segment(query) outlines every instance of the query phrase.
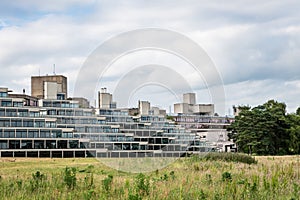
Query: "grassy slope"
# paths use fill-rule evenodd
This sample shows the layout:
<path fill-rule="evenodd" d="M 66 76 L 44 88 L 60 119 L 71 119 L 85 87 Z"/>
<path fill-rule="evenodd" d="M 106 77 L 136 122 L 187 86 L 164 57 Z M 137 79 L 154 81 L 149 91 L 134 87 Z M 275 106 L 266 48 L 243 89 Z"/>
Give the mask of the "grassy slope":
<path fill-rule="evenodd" d="M 162 170 L 146 173 L 144 176 L 136 174 L 121 172 L 110 168 L 104 165 L 95 159 L 17 159 L 5 158 L 0 159 L 0 199 L 133 199 L 226 199 L 298 199 L 300 195 L 300 165 L 299 156 L 285 156 L 281 157 L 256 157 L 258 164 L 247 165 L 249 164 L 218 161 L 206 161 L 190 158 L 183 158 L 178 160 Z M 70 188 L 64 179 L 66 166 L 76 168 L 76 186 Z M 40 179 L 35 178 L 31 175 L 39 171 L 46 176 Z M 108 178 L 110 174 L 114 178 Z"/>

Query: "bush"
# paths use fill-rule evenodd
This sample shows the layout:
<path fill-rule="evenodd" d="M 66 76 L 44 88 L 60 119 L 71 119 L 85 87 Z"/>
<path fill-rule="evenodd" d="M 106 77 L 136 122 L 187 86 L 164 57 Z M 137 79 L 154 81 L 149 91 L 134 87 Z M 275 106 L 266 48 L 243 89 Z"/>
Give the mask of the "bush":
<path fill-rule="evenodd" d="M 256 164 L 257 162 L 254 158 L 250 156 L 245 154 L 235 153 L 228 153 L 226 152 L 222 153 L 214 152 L 210 152 L 212 153 L 208 153 L 204 158 L 206 160 L 210 160 L 214 161 L 219 160 L 227 162 L 239 162 L 249 164 Z"/>
<path fill-rule="evenodd" d="M 223 172 L 225 173 L 222 173 L 222 181 L 226 181 L 231 182 L 232 180 L 232 178 L 231 173 L 227 172 Z"/>
<path fill-rule="evenodd" d="M 66 167 L 64 173 L 64 181 L 66 185 L 67 185 L 69 189 L 74 189 L 74 188 L 76 185 L 76 168 L 72 167 L 73 168 Z"/>
<path fill-rule="evenodd" d="M 109 192 L 111 189 L 112 182 L 113 180 L 113 176 L 112 175 L 108 175 L 108 177 L 103 180 L 102 179 L 103 189 L 107 192 Z"/>

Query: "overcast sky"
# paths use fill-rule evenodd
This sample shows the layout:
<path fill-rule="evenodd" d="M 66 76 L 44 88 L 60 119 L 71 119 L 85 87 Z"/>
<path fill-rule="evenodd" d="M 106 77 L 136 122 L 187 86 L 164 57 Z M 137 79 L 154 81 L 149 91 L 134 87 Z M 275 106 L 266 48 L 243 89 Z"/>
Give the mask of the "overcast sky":
<path fill-rule="evenodd" d="M 25 1 L 19 0 L 2 0 L 0 4 L 0 86 L 8 87 L 18 93 L 24 88 L 30 94 L 30 76 L 37 75 L 53 74 L 53 63 L 56 67 L 55 72 L 67 76 L 69 83 L 69 94 L 74 95 L 74 86 L 78 74 L 87 57 L 103 42 L 123 32 L 150 27 L 166 29 L 181 33 L 197 43 L 203 48 L 214 63 L 223 81 L 226 98 L 226 107 L 225 114 L 229 114 L 232 105 L 259 105 L 270 99 L 286 102 L 289 112 L 293 112 L 300 104 L 300 6 L 299 0 L 239 1 L 160 1 L 105 1 L 83 0 L 46 0 L 42 1 L 32 0 Z M 98 87 L 107 87 L 109 92 L 113 92 L 124 77 L 136 76 L 137 73 L 130 73 L 136 67 L 152 64 L 170 66 L 188 81 L 193 91 L 197 93 L 197 103 L 213 103 L 209 91 L 205 84 L 205 78 L 196 76 L 187 62 L 177 57 L 164 52 L 146 50 L 136 52 L 121 58 L 114 63 L 98 83 Z M 179 101 L 167 88 L 156 84 L 136 87 L 125 106 L 135 106 L 138 99 L 151 101 L 152 105 L 156 105 L 167 109 L 171 105 Z M 146 70 L 138 76 L 147 78 L 150 72 Z M 216 111 L 223 114 L 223 110 Z"/>

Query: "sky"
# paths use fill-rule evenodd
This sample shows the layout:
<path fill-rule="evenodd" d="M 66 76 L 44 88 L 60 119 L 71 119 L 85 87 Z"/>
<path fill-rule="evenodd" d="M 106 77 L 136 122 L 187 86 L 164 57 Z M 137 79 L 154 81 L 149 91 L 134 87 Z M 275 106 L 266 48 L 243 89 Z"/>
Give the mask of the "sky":
<path fill-rule="evenodd" d="M 300 105 L 300 2 L 296 0 L 271 0 L 261 1 L 255 0 L 211 1 L 193 0 L 181 1 L 177 0 L 171 1 L 156 0 L 150 1 L 137 0 L 125 1 L 67 0 L 54 1 L 50 0 L 41 1 L 33 0 L 24 1 L 20 0 L 1 0 L 0 5 L 0 86 L 11 88 L 16 93 L 21 93 L 24 88 L 30 95 L 30 79 L 31 75 L 62 74 L 68 77 L 69 87 L 69 96 L 87 95 L 76 91 L 75 85 L 82 68 L 93 52 L 105 42 L 121 34 L 129 31 L 150 28 L 169 30 L 183 35 L 193 41 L 205 51 L 214 65 L 222 81 L 225 97 L 224 101 L 225 109 L 221 109 L 216 104 L 216 112 L 223 114 L 232 114 L 232 105 L 246 105 L 255 106 L 263 103 L 270 99 L 287 103 L 287 112 L 294 112 Z M 211 88 L 203 74 L 194 72 L 192 65 L 177 55 L 168 52 L 150 49 L 141 49 L 129 53 L 113 61 L 103 74 L 99 74 L 99 80 L 85 86 L 95 88 L 94 93 L 88 97 L 93 105 L 96 98 L 97 92 L 102 87 L 106 87 L 109 93 L 120 90 L 120 84 L 124 88 L 132 88 L 125 102 L 120 95 L 114 100 L 118 102 L 124 102 L 119 107 L 137 107 L 137 100 L 149 100 L 153 106 L 158 106 L 166 109 L 182 100 L 175 93 L 183 90 L 173 91 L 174 87 L 186 82 L 191 90 L 185 92 L 196 92 L 198 103 L 215 103 Z M 154 71 L 157 67 L 142 68 L 149 65 L 170 67 L 169 73 L 162 70 Z M 155 76 L 157 80 L 167 79 L 169 83 L 163 84 L 153 82 L 149 76 Z M 133 85 L 137 79 L 145 80 L 144 84 Z M 115 48 L 121 48 L 126 43 L 117 43 Z M 133 38 L 128 42 L 134 44 L 139 38 Z M 163 45 L 167 41 L 158 41 Z M 123 86 L 129 83 L 128 87 Z M 180 78 L 176 78 L 179 73 Z"/>

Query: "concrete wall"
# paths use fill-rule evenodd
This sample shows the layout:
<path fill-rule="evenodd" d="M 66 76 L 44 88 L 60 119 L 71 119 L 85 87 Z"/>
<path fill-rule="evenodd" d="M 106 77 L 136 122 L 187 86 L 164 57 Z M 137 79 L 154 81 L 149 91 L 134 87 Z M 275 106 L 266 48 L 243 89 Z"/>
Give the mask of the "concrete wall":
<path fill-rule="evenodd" d="M 195 104 L 197 105 L 193 105 L 193 113 L 196 113 L 208 115 L 214 115 L 214 105 L 212 104 Z"/>
<path fill-rule="evenodd" d="M 178 104 L 174 104 L 174 112 L 176 113 L 185 114 L 189 113 L 189 104 L 185 103 L 176 103 Z"/>
<path fill-rule="evenodd" d="M 57 85 L 59 85 L 55 82 L 44 82 L 44 99 L 53 99 L 53 100 L 57 99 L 58 88 Z"/>

